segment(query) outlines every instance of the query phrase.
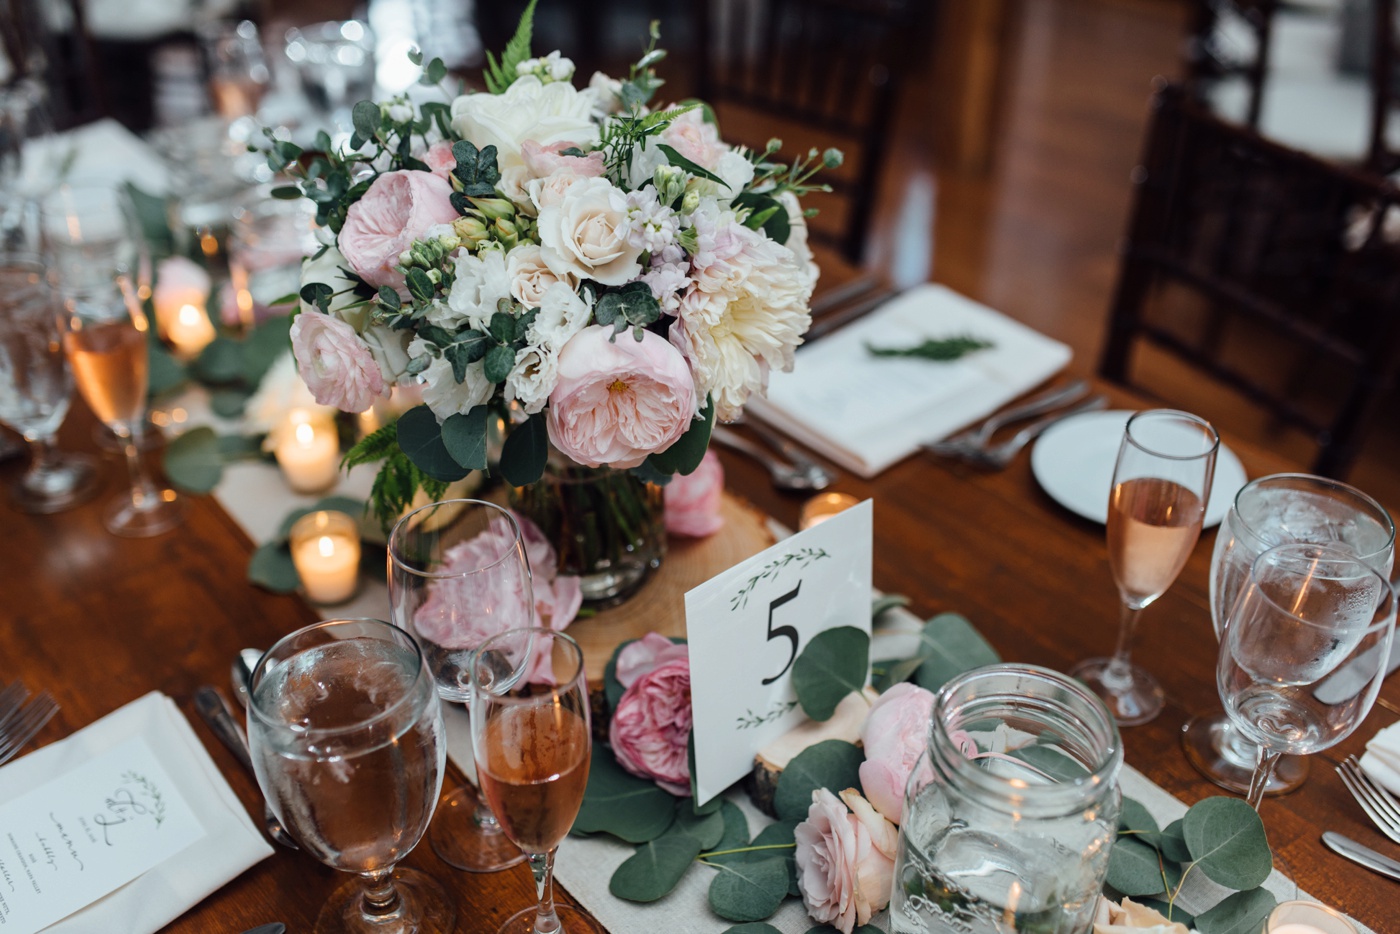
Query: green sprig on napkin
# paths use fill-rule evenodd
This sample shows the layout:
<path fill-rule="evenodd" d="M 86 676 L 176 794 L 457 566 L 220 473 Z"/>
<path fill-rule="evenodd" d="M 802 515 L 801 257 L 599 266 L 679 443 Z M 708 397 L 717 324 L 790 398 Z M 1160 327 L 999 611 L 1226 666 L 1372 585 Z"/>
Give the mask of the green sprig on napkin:
<path fill-rule="evenodd" d="M 993 347 L 994 343 L 969 335 L 959 335 L 945 338 L 930 338 L 917 345 L 906 347 L 876 347 L 867 342 L 866 349 L 873 355 L 879 357 L 898 357 L 923 359 L 938 362 L 948 362 L 956 360 L 973 352 Z"/>

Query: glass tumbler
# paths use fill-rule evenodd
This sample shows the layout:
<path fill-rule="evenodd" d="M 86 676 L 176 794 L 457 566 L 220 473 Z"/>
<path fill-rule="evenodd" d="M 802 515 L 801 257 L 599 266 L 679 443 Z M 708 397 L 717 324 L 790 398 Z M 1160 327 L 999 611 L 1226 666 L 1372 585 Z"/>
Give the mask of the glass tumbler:
<path fill-rule="evenodd" d="M 1088 931 L 1106 872 L 1121 804 L 1117 778 L 1124 757 L 1115 720 L 1101 699 L 1070 677 L 1038 666 L 999 664 L 972 670 L 950 681 L 938 693 L 933 706 L 928 749 L 915 767 L 906 790 L 890 910 L 890 930 L 902 934 L 943 930 L 977 934 L 1007 934 L 1012 931 L 1069 934 Z"/>

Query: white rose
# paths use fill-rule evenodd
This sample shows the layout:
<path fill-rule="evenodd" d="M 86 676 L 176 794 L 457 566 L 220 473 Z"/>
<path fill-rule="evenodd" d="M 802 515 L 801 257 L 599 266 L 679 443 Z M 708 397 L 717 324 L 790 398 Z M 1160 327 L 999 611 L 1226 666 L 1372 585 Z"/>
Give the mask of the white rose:
<path fill-rule="evenodd" d="M 544 177 L 531 179 L 525 185 L 530 202 L 538 212 L 546 207 L 559 204 L 564 198 L 568 190 L 580 177 L 571 173 L 559 172 Z"/>
<path fill-rule="evenodd" d="M 603 178 L 583 178 L 572 182 L 559 202 L 542 208 L 537 223 L 544 261 L 561 279 L 572 273 L 582 279 L 593 279 L 605 285 L 621 285 L 636 277 L 641 271 L 639 257 L 642 249 L 629 243 L 630 225 L 625 194 Z"/>
<path fill-rule="evenodd" d="M 622 83 L 619 79 L 612 78 L 601 72 L 595 71 L 591 77 L 587 88 L 581 93 L 590 97 L 593 104 L 595 116 L 604 116 L 616 113 L 621 110 L 621 102 L 620 98 Z"/>
<path fill-rule="evenodd" d="M 525 347 L 517 353 L 515 365 L 504 384 L 506 400 L 520 402 L 526 414 L 533 415 L 543 410 L 558 380 L 558 351 L 548 347 Z"/>
<path fill-rule="evenodd" d="M 562 280 L 545 264 L 540 248 L 536 243 L 520 244 L 508 254 L 506 260 L 511 294 L 528 309 L 540 308 L 545 293 L 554 285 L 563 281 L 571 292 L 576 290 L 579 283 L 577 277 L 569 276 Z"/>
<path fill-rule="evenodd" d="M 523 164 L 520 145 L 526 140 L 534 140 L 542 146 L 568 141 L 587 148 L 598 140 L 598 132 L 591 115 L 594 102 L 591 96 L 583 96 L 568 82 L 543 83 L 534 74 L 518 78 L 503 94 L 476 93 L 458 97 L 451 105 L 452 128 L 461 136 L 480 148 L 495 144 L 499 168 Z"/>
<path fill-rule="evenodd" d="M 633 146 L 632 157 L 628 172 L 627 184 L 630 189 L 635 190 L 641 189 L 647 181 L 652 180 L 656 169 L 661 166 L 669 164 L 668 157 L 649 139 L 645 144 Z"/>
<path fill-rule="evenodd" d="M 790 225 L 790 232 L 785 246 L 795 254 L 808 289 L 814 286 L 819 276 L 819 269 L 809 245 L 808 234 L 808 226 L 798 199 L 791 191 L 784 191 L 776 198 L 786 210 Z"/>
<path fill-rule="evenodd" d="M 754 166 L 747 158 L 738 152 L 731 150 L 721 155 L 712 171 L 725 182 L 728 190 L 719 192 L 720 196 L 729 199 L 736 197 L 754 179 Z"/>
<path fill-rule="evenodd" d="M 288 349 L 280 355 L 265 373 L 256 391 L 245 404 L 243 416 L 243 429 L 250 434 L 269 434 L 285 421 L 288 413 L 297 408 L 312 410 L 332 418 L 339 411 L 331 406 L 320 406 L 299 374 L 293 353 Z"/>
<path fill-rule="evenodd" d="M 451 330 L 458 328 L 465 322 L 469 327 L 482 330 L 487 327 L 500 299 L 511 297 L 510 280 L 503 251 L 496 249 L 486 249 L 477 254 L 463 253 L 456 259 L 454 280 L 447 302 L 447 311 L 435 320 L 436 308 L 429 313 L 431 322 Z"/>
<path fill-rule="evenodd" d="M 484 362 L 478 361 L 467 366 L 463 382 L 457 382 L 450 362 L 442 355 L 433 358 L 420 377 L 423 382 L 422 399 L 441 422 L 453 414 L 465 414 L 478 405 L 488 402 L 494 393 L 494 385 L 484 376 Z M 408 352 L 413 358 L 429 353 L 427 341 L 416 337 L 409 345 Z"/>
<path fill-rule="evenodd" d="M 588 325 L 591 315 L 591 305 L 565 283 L 557 282 L 545 291 L 537 315 L 527 332 L 526 339 L 532 346 L 546 346 L 559 351 L 576 334 Z"/>
<path fill-rule="evenodd" d="M 412 331 L 408 329 L 396 330 L 384 325 L 370 325 L 359 335 L 369 348 L 373 357 L 383 376 L 386 386 L 391 386 L 403 377 L 409 361 L 408 344 L 412 337 Z"/>
<path fill-rule="evenodd" d="M 532 201 L 528 187 L 532 177 L 528 169 L 523 163 L 501 168 L 501 177 L 496 186 L 497 191 L 525 213 L 533 214 L 536 209 Z"/>
<path fill-rule="evenodd" d="M 346 278 L 341 269 L 349 266 L 343 255 L 333 246 L 328 246 L 319 257 L 303 261 L 301 272 L 301 287 L 315 283 L 329 285 L 334 293 L 345 293 L 334 296 L 330 302 L 329 311 L 351 325 L 358 332 L 363 330 L 368 318 L 368 307 L 364 306 L 345 312 L 346 306 L 359 302 L 359 297 L 350 291 L 356 283 Z M 300 301 L 300 308 L 303 313 L 317 311 L 316 306 Z"/>

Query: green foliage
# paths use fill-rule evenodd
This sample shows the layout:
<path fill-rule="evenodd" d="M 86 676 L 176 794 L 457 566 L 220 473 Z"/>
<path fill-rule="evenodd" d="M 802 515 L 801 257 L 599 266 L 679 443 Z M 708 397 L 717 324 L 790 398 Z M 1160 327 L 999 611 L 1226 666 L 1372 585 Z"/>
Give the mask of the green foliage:
<path fill-rule="evenodd" d="M 524 422 L 512 427 L 506 437 L 501 452 L 500 469 L 505 481 L 517 487 L 531 484 L 539 480 L 543 474 L 548 459 L 548 434 L 545 416 L 541 413 L 532 416 Z"/>
<path fill-rule="evenodd" d="M 675 816 L 675 798 L 648 780 L 632 775 L 621 768 L 605 748 L 597 747 L 592 758 L 582 806 L 573 829 L 583 833 L 605 832 L 627 842 L 640 843 L 656 839 L 671 827 Z"/>
<path fill-rule="evenodd" d="M 185 367 L 168 352 L 154 337 L 148 344 L 148 396 L 153 397 L 177 387 L 189 379 Z"/>
<path fill-rule="evenodd" d="M 594 319 L 599 325 L 614 327 L 613 339 L 629 327 L 633 329 L 635 339 L 640 342 L 645 327 L 659 319 L 661 312 L 659 303 L 652 293 L 649 284 L 638 281 L 605 292 L 599 299 L 593 310 Z"/>
<path fill-rule="evenodd" d="M 1255 934 L 1260 931 L 1267 917 L 1276 904 L 1276 898 L 1270 893 L 1260 887 L 1238 892 L 1227 897 L 1214 907 L 1194 918 L 1194 926 L 1203 934 Z"/>
<path fill-rule="evenodd" d="M 872 665 L 873 686 L 880 693 L 884 693 L 895 685 L 908 680 L 926 660 L 921 655 L 910 658 L 901 660 L 891 659 L 875 661 Z"/>
<path fill-rule="evenodd" d="M 703 850 L 716 847 L 725 835 L 726 824 L 724 815 L 720 812 L 698 813 L 688 798 L 677 798 L 676 803 L 676 813 L 673 828 L 682 830 L 697 839 Z"/>
<path fill-rule="evenodd" d="M 536 0 L 530 0 L 520 19 L 516 32 L 508 43 L 498 62 L 489 50 L 486 54 L 487 64 L 483 77 L 489 91 L 493 94 L 502 94 L 516 79 L 518 65 L 532 57 L 530 48 L 533 28 L 533 18 Z"/>
<path fill-rule="evenodd" d="M 164 472 L 172 484 L 183 491 L 194 493 L 209 493 L 222 478 L 224 458 L 219 446 L 217 436 L 211 427 L 199 427 L 187 431 L 170 442 L 165 449 L 163 463 Z"/>
<path fill-rule="evenodd" d="M 443 445 L 456 464 L 468 470 L 486 470 L 487 422 L 491 410 L 485 405 L 477 405 L 465 414 L 457 413 L 448 417 L 441 426 L 441 437 Z"/>
<path fill-rule="evenodd" d="M 926 659 L 915 674 L 916 684 L 935 692 L 946 682 L 957 675 L 974 668 L 1001 661 L 1000 657 L 966 618 L 956 614 L 944 613 L 929 619 L 920 635 L 919 656 Z"/>
<path fill-rule="evenodd" d="M 715 410 L 712 399 L 707 397 L 705 405 L 697 419 L 692 421 L 685 434 L 666 450 L 650 455 L 646 460 L 659 473 L 689 475 L 698 467 L 708 447 L 710 436 L 715 420 Z"/>
<path fill-rule="evenodd" d="M 671 892 L 701 851 L 701 842 L 682 828 L 673 828 L 660 836 L 643 843 L 634 854 L 621 864 L 610 879 L 609 890 L 616 897 L 635 902 L 652 902 Z"/>
<path fill-rule="evenodd" d="M 723 919 L 740 922 L 760 921 L 774 914 L 788 893 L 788 873 L 784 856 L 769 856 L 751 861 L 719 865 L 709 890 L 709 905 Z"/>
<path fill-rule="evenodd" d="M 873 599 L 871 613 L 872 623 L 878 625 L 884 614 L 898 607 L 907 607 L 910 603 L 909 598 L 899 594 L 883 594 Z"/>
<path fill-rule="evenodd" d="M 495 194 L 495 185 L 501 180 L 497 160 L 498 154 L 495 145 L 488 145 L 479 149 L 468 140 L 459 140 L 453 144 L 452 152 L 457 163 L 451 173 L 462 185 L 460 194 L 465 197 L 460 199 L 454 196 L 453 203 L 460 213 L 466 214 L 465 200 L 474 197 L 490 197 Z"/>
<path fill-rule="evenodd" d="M 1242 890 L 1259 886 L 1266 880 L 1272 868 L 1272 859 L 1262 821 L 1257 812 L 1242 799 L 1220 796 L 1203 800 L 1188 810 L 1183 820 L 1183 836 L 1196 865 L 1213 881 L 1233 889 Z"/>
<path fill-rule="evenodd" d="M 408 459 L 428 477 L 448 483 L 461 479 L 470 471 L 455 459 L 444 444 L 443 434 L 435 416 L 427 405 L 420 405 L 402 414 L 397 423 L 397 435 L 398 445 Z"/>
<path fill-rule="evenodd" d="M 785 207 L 770 195 L 751 191 L 745 191 L 733 199 L 734 207 L 745 209 L 750 212 L 744 223 L 752 230 L 762 229 L 769 238 L 780 244 L 786 244 L 791 232 L 791 222 Z"/>
<path fill-rule="evenodd" d="M 813 791 L 819 788 L 838 790 L 859 786 L 858 769 L 864 758 L 862 751 L 851 743 L 839 740 L 827 740 L 808 747 L 792 759 L 780 775 L 774 795 L 774 808 L 780 820 L 804 820 L 811 805 Z"/>
<path fill-rule="evenodd" d="M 869 656 L 870 636 L 856 627 L 838 627 L 825 630 L 810 639 L 792 664 L 792 685 L 800 705 L 809 718 L 819 721 L 829 720 L 840 702 L 850 693 L 862 690 L 870 673 Z"/>
<path fill-rule="evenodd" d="M 247 571 L 247 577 L 250 583 L 277 594 L 285 594 L 294 592 L 300 587 L 300 579 L 285 542 L 268 542 L 258 547 L 250 559 Z"/>
<path fill-rule="evenodd" d="M 887 348 L 875 347 L 867 342 L 865 346 L 870 354 L 877 357 L 917 358 L 937 362 L 950 362 L 961 358 L 973 352 L 994 347 L 993 342 L 969 335 L 959 335 L 945 338 L 929 338 L 918 344 L 907 347 Z"/>
<path fill-rule="evenodd" d="M 1120 837 L 1111 849 L 1106 882 L 1114 889 L 1126 896 L 1139 896 L 1163 894 L 1169 892 L 1169 882 L 1165 875 L 1166 864 L 1155 849 L 1140 840 L 1129 837 Z M 1182 870 L 1173 866 L 1178 883 Z"/>
<path fill-rule="evenodd" d="M 731 926 L 725 930 L 722 934 L 781 934 L 781 931 L 770 924 L 762 922 L 749 922 Z"/>

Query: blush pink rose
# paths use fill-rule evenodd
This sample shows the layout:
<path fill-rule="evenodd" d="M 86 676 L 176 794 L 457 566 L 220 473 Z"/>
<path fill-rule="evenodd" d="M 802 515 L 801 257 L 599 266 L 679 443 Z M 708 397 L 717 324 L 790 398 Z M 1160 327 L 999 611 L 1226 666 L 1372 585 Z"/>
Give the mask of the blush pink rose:
<path fill-rule="evenodd" d="M 558 358 L 558 380 L 551 394 L 547 418 L 548 436 L 556 448 L 576 463 L 591 467 L 607 465 L 622 469 L 638 466 L 650 454 L 666 450 L 686 432 L 695 411 L 695 390 L 686 360 L 666 339 L 646 330 L 640 343 L 627 330 L 613 338 L 613 327 L 596 325 L 582 330 L 567 341 Z"/>
<path fill-rule="evenodd" d="M 296 317 L 291 326 L 290 337 L 299 374 L 319 404 L 335 407 L 347 412 L 361 412 L 369 408 L 376 397 L 387 397 L 388 391 L 383 376 L 370 348 L 359 337 L 351 326 L 333 316 L 316 312 L 304 312 Z"/>
<path fill-rule="evenodd" d="M 676 643 L 656 632 L 652 632 L 629 643 L 619 651 L 614 672 L 615 679 L 625 688 L 630 688 L 634 682 L 656 668 L 679 659 L 688 659 L 688 646 L 684 643 Z"/>
<path fill-rule="evenodd" d="M 665 527 L 669 533 L 691 537 L 704 537 L 717 532 L 724 524 L 720 512 L 724 482 L 724 471 L 718 456 L 712 451 L 707 451 L 698 467 L 690 475 L 676 475 L 664 489 L 665 499 Z"/>
<path fill-rule="evenodd" d="M 436 224 L 450 224 L 459 216 L 450 203 L 451 185 L 446 179 L 431 172 L 402 170 L 379 175 L 362 198 L 349 208 L 338 239 L 338 246 L 353 270 L 369 285 L 398 287 L 403 286 L 404 276 L 394 268 L 401 253 Z"/>
<path fill-rule="evenodd" d="M 689 796 L 688 742 L 693 722 L 691 704 L 690 673 L 687 651 L 686 657 L 675 659 L 659 666 L 634 681 L 619 701 L 609 728 L 609 741 L 618 763 L 632 774 L 653 780 L 663 789 L 677 796 Z"/>
<path fill-rule="evenodd" d="M 815 790 L 807 818 L 795 828 L 795 855 L 799 888 L 809 915 L 818 922 L 830 924 L 845 934 L 850 934 L 856 926 L 867 924 L 872 916 L 889 904 L 898 832 L 853 789 L 844 790 L 839 798 L 823 787 Z"/>
<path fill-rule="evenodd" d="M 859 769 L 859 777 L 866 797 L 883 816 L 897 825 L 901 821 L 906 784 L 920 756 L 926 748 L 934 695 L 924 688 L 905 682 L 890 688 L 873 703 L 862 727 L 860 736 L 866 757 Z"/>
<path fill-rule="evenodd" d="M 431 145 L 423 156 L 423 160 L 433 174 L 445 180 L 449 180 L 452 171 L 456 165 L 456 159 L 453 153 L 453 140 L 439 140 Z"/>
<path fill-rule="evenodd" d="M 527 140 L 522 143 L 522 154 L 525 165 L 532 177 L 541 178 L 558 174 L 570 174 L 581 177 L 601 177 L 606 169 L 603 151 L 596 151 L 584 156 L 563 155 L 562 150 L 570 148 L 581 148 L 575 143 L 563 141 L 543 146 L 533 140 Z"/>
<path fill-rule="evenodd" d="M 728 151 L 728 147 L 720 141 L 717 129 L 714 124 L 707 123 L 699 110 L 692 110 L 671 121 L 661 135 L 661 141 L 675 148 L 681 155 L 707 169 L 714 169 L 722 155 Z"/>

